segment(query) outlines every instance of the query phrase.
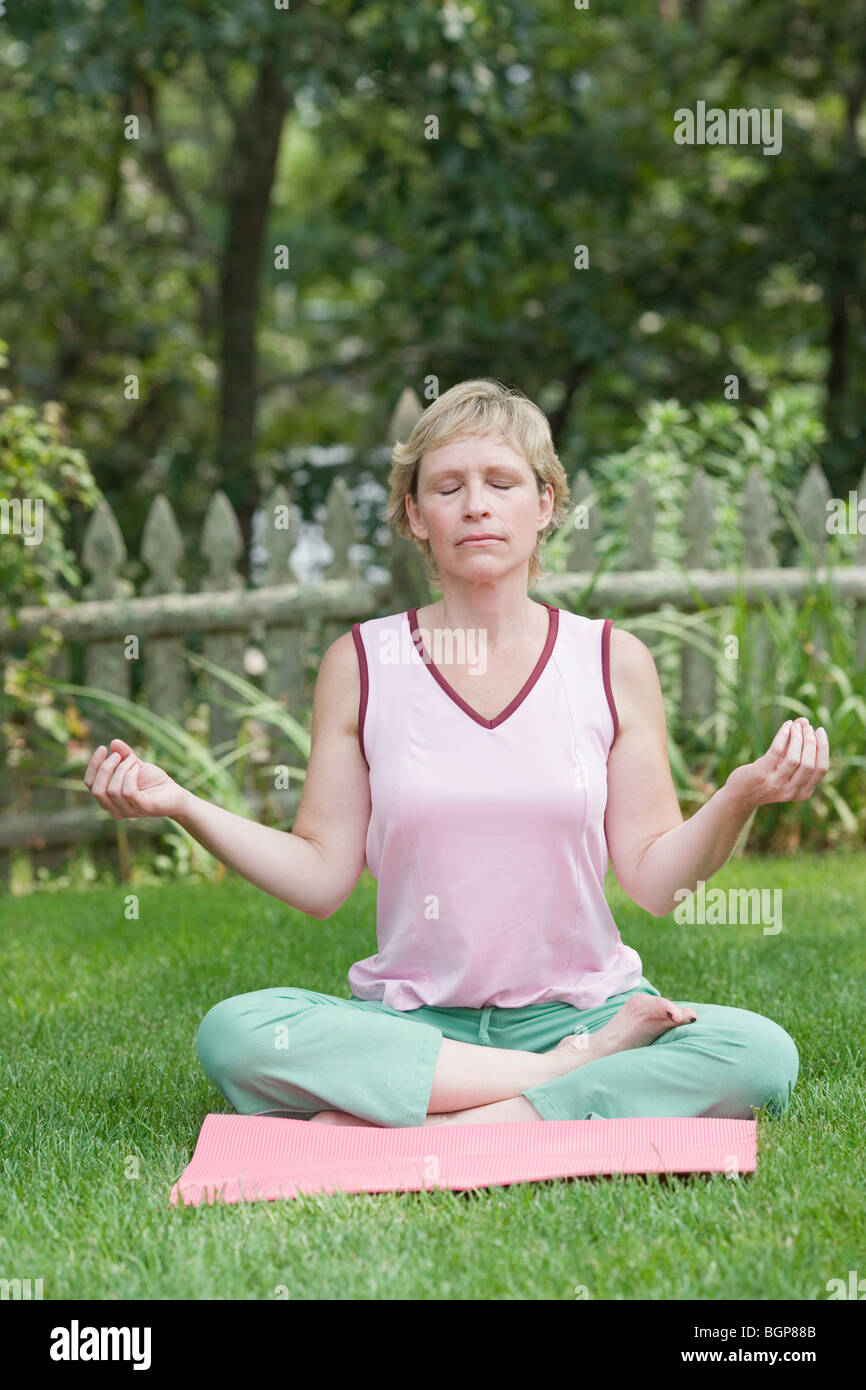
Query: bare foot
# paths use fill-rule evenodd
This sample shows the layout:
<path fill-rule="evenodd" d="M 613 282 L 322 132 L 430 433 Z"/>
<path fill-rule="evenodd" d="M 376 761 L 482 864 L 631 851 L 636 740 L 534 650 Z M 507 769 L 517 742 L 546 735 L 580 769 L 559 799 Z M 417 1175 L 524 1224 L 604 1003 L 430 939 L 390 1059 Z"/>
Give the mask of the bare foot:
<path fill-rule="evenodd" d="M 310 1123 L 325 1123 L 335 1125 L 366 1127 L 375 1127 L 374 1122 L 370 1122 L 346 1112 L 330 1110 L 323 1110 L 311 1116 Z"/>
<path fill-rule="evenodd" d="M 551 1051 L 543 1055 L 550 1063 L 555 1077 L 598 1058 L 618 1052 L 648 1045 L 669 1029 L 695 1021 L 696 1016 L 693 1010 L 682 1008 L 663 997 L 643 994 L 637 994 L 630 997 L 610 1022 L 596 1033 L 578 1033 L 567 1036 Z"/>

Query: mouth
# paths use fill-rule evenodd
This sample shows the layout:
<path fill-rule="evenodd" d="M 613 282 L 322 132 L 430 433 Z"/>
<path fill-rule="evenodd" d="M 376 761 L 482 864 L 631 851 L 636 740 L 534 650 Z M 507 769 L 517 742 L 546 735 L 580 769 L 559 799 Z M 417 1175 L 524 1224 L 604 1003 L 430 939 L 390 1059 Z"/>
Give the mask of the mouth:
<path fill-rule="evenodd" d="M 457 544 L 460 546 L 483 546 L 501 543 L 502 538 L 490 536 L 475 538 L 467 538 Z"/>

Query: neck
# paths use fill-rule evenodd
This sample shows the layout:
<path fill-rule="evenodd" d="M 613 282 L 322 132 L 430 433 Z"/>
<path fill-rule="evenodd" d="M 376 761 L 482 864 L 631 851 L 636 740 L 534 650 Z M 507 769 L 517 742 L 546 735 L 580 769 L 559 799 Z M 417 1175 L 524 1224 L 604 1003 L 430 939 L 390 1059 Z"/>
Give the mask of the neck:
<path fill-rule="evenodd" d="M 538 631 L 540 610 L 547 616 L 544 606 L 529 598 L 524 585 L 503 589 L 501 583 L 488 586 L 475 586 L 472 591 L 443 589 L 443 597 L 427 610 L 426 621 L 429 626 L 458 630 L 481 629 L 485 631 L 488 651 L 503 648 L 532 639 Z"/>

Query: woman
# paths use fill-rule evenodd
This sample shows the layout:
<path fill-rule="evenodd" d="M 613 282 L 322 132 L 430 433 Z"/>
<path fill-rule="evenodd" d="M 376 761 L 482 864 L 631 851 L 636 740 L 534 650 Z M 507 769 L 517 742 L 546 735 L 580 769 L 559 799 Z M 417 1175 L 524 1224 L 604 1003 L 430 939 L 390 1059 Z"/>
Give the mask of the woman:
<path fill-rule="evenodd" d="M 624 890 L 646 910 L 660 917 L 727 861 L 754 806 L 809 797 L 829 767 L 827 735 L 804 720 L 783 724 L 766 755 L 740 767 L 688 822 L 681 817 L 668 765 L 664 708 L 653 658 L 643 642 L 604 619 L 589 619 L 529 598 L 540 568 L 540 545 L 565 517 L 569 487 L 542 411 L 520 394 L 486 379 L 461 382 L 433 403 L 394 452 L 387 520 L 419 545 L 443 597 L 429 606 L 356 624 L 325 651 L 314 695 L 311 759 L 292 833 L 256 825 L 188 794 L 117 739 L 114 761 L 96 752 L 84 780 L 114 815 L 169 814 L 226 864 L 275 896 L 316 917 L 329 918 L 353 891 L 366 861 L 378 880 L 377 953 L 350 967 L 348 1000 L 295 986 L 260 989 L 218 1002 L 201 1021 L 196 1046 L 206 1073 L 230 1105 L 243 1114 L 280 1113 L 322 1122 L 398 1126 L 630 1116 L 752 1116 L 753 1107 L 782 1112 L 798 1075 L 798 1048 L 780 1025 L 748 1009 L 664 998 L 643 974 L 638 953 L 622 943 L 602 889 L 609 859 Z"/>

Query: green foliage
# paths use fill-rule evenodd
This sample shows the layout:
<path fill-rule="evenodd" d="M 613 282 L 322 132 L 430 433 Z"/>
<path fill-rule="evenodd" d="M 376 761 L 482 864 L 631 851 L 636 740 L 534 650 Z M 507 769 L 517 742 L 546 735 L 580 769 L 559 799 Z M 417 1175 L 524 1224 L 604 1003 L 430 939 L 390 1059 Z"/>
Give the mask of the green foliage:
<path fill-rule="evenodd" d="M 595 545 L 600 569 L 627 567 L 632 525 L 641 523 L 630 507 L 635 481 L 642 476 L 649 484 L 655 505 L 653 549 L 659 568 L 678 567 L 684 562 L 687 541 L 684 524 L 684 507 L 696 466 L 703 468 L 712 500 L 715 528 L 708 541 L 716 548 L 719 568 L 733 569 L 742 561 L 742 510 L 747 473 L 756 465 L 773 494 L 779 520 L 790 524 L 792 507 L 805 469 L 813 462 L 825 432 L 819 414 L 818 392 L 804 384 L 773 390 L 763 408 L 744 409 L 732 401 L 706 401 L 687 406 L 675 399 L 650 401 L 639 409 L 640 434 L 628 447 L 602 456 L 588 468 L 602 525 Z M 553 572 L 564 572 L 572 533 L 566 525 L 546 543 L 544 561 Z M 777 543 L 782 563 L 793 561 L 787 524 L 780 528 Z M 857 538 L 841 536 L 832 541 L 839 557 L 852 555 Z"/>
<path fill-rule="evenodd" d="M 784 719 L 802 714 L 828 731 L 831 769 L 809 802 L 766 805 L 755 814 L 746 838 L 751 849 L 786 850 L 803 845 L 818 850 L 861 841 L 866 830 L 866 760 L 862 755 L 866 721 L 866 674 L 858 658 L 855 612 L 815 582 L 801 600 L 763 600 L 758 606 L 771 638 L 768 659 L 758 668 L 751 616 L 755 611 L 740 590 L 732 604 L 684 614 L 667 604 L 654 614 L 621 614 L 622 626 L 651 644 L 666 702 L 669 760 L 683 812 L 691 814 L 736 767 L 763 755 Z M 776 549 L 782 563 L 797 563 L 796 495 L 803 474 L 824 437 L 815 391 L 801 385 L 774 390 L 764 408 L 743 412 L 730 402 L 698 403 L 690 409 L 673 400 L 651 402 L 640 410 L 640 436 L 626 448 L 601 458 L 590 471 L 602 526 L 597 542 L 597 574 L 627 566 L 630 541 L 630 503 L 636 478 L 647 478 L 655 504 L 654 551 L 659 568 L 680 569 L 685 559 L 684 505 L 696 465 L 704 469 L 713 501 L 716 528 L 712 537 L 721 570 L 735 570 L 742 561 L 742 510 L 747 472 L 755 464 L 769 485 L 781 523 Z M 717 695 L 712 713 L 695 725 L 686 725 L 679 719 L 681 662 L 684 645 L 702 653 L 715 666 Z M 553 572 L 564 572 L 571 535 L 566 525 L 544 547 L 545 566 Z M 859 537 L 840 533 L 828 545 L 828 556 L 838 561 L 853 560 Z M 585 594 L 574 601 L 575 611 L 582 611 Z"/>
<path fill-rule="evenodd" d="M 18 507 L 11 504 L 30 503 L 34 519 L 41 515 L 41 534 L 34 532 L 35 544 L 29 544 L 20 532 L 0 547 L 0 591 L 3 597 L 3 613 L 13 628 L 17 628 L 17 608 L 23 603 L 46 603 L 49 593 L 58 589 L 62 579 L 73 591 L 82 585 L 75 555 L 64 545 L 63 528 L 69 521 L 73 502 L 78 502 L 92 510 L 101 495 L 82 450 L 68 446 L 63 422 L 64 410 L 58 402 L 45 402 L 40 413 L 28 404 L 15 401 L 9 389 L 0 389 L 0 500 L 10 505 L 9 514 L 17 519 Z M 7 345 L 0 340 L 0 367 L 8 366 Z M 20 514 L 26 525 L 28 510 L 25 506 Z"/>
<path fill-rule="evenodd" d="M 765 0 L 758 14 L 741 0 L 718 0 L 696 23 L 689 9 L 638 0 L 595 24 L 554 0 L 504 6 L 478 0 L 470 7 L 360 5 L 344 0 L 281 11 L 248 1 L 132 6 L 125 0 L 91 0 L 59 7 L 9 6 L 0 36 L 5 124 L 28 135 L 0 150 L 0 179 L 7 194 L 0 258 L 7 271 L 6 330 L 31 390 L 60 376 L 70 420 L 122 525 L 140 523 L 154 490 L 163 484 L 182 521 L 200 515 L 214 484 L 236 484 L 201 466 L 220 455 L 219 391 L 248 351 L 220 294 L 231 194 L 260 151 L 242 120 L 258 81 L 275 73 L 286 114 L 262 242 L 247 249 L 260 270 L 256 458 L 288 482 L 295 470 L 286 448 L 334 442 L 366 451 L 382 445 L 399 390 L 435 375 L 440 390 L 479 372 L 515 382 L 554 416 L 558 447 L 568 470 L 624 448 L 640 406 L 652 400 L 718 400 L 729 370 L 740 375 L 742 409 L 762 408 L 779 383 L 802 381 L 818 389 L 828 429 L 823 458 L 835 493 L 852 484 L 862 461 L 866 372 L 856 310 L 864 292 L 862 157 L 853 136 L 853 58 L 863 22 L 860 4 L 828 17 Z M 777 159 L 750 148 L 678 145 L 673 138 L 673 110 L 699 92 L 721 107 L 785 107 L 784 153 Z M 315 490 L 308 472 L 294 493 L 309 519 Z M 123 376 L 132 369 L 142 384 L 137 405 L 122 396 Z M 274 246 L 291 248 L 291 269 L 274 266 Z M 572 264 L 575 244 L 590 248 L 587 272 Z M 121 124 L 133 113 L 142 127 L 134 137 Z M 435 139 L 424 128 L 431 113 L 440 123 Z"/>
<path fill-rule="evenodd" d="M 90 511 L 101 495 L 82 451 L 67 445 L 61 404 L 46 401 L 40 412 L 26 404 L 15 401 L 9 389 L 0 389 L 0 495 L 9 536 L 0 547 L 0 621 L 13 633 L 19 628 L 19 607 L 72 602 L 83 581 L 74 553 L 66 546 L 64 535 L 75 504 Z M 47 623 L 26 644 L 25 656 L 6 660 L 0 699 L 0 726 L 10 765 L 32 760 L 32 749 L 27 750 L 33 726 L 51 729 L 55 737 L 69 738 L 82 731 L 75 708 L 60 710 L 24 676 L 24 664 L 36 673 L 43 672 L 63 641 L 59 629 Z M 0 341 L 0 366 L 7 366 L 6 344 Z"/>
<path fill-rule="evenodd" d="M 828 732 L 831 768 L 808 801 L 763 805 L 755 814 L 739 851 L 791 852 L 802 847 L 816 851 L 861 845 L 866 831 L 866 669 L 858 662 L 855 613 L 835 600 L 831 591 L 815 581 L 799 602 L 784 598 L 751 606 L 740 588 L 731 604 L 686 614 L 671 609 L 644 615 L 623 615 L 621 625 L 651 645 L 665 701 L 669 758 L 675 789 L 684 814 L 692 814 L 724 782 L 735 767 L 754 761 L 766 751 L 783 721 L 803 715 Z M 701 653 L 716 669 L 716 697 L 710 714 L 689 724 L 679 718 L 681 658 L 685 646 Z M 759 662 L 753 624 L 758 616 L 766 625 L 769 647 L 767 657 Z"/>
<path fill-rule="evenodd" d="M 127 724 L 141 732 L 141 742 L 131 745 L 142 760 L 157 763 L 182 787 L 239 815 L 252 817 L 255 813 L 245 793 L 248 759 L 255 764 L 268 763 L 270 771 L 270 741 L 264 736 L 268 724 L 290 740 L 294 751 L 304 759 L 304 766 L 282 764 L 288 779 L 303 783 L 311 746 L 310 721 L 296 720 L 280 702 L 263 696 L 262 691 L 245 678 L 197 654 L 185 652 L 185 659 L 225 683 L 242 697 L 236 701 L 221 701 L 239 717 L 238 734 L 225 749 L 210 749 L 202 721 L 196 718 L 189 728 L 152 712 L 144 705 L 107 691 L 57 680 L 32 670 L 27 677 L 43 690 L 75 698 L 83 709 L 92 706 L 115 714 Z M 208 877 L 222 878 L 224 870 L 181 825 L 170 821 L 162 838 L 174 858 L 162 854 L 153 861 L 159 875 L 185 876 L 199 873 L 202 854 L 209 862 Z M 40 785 L 81 791 L 81 768 L 72 766 L 66 746 L 67 759 L 59 777 L 45 776 L 36 779 Z M 48 729 L 60 743 L 66 744 L 66 728 L 62 725 Z M 81 870 L 73 862 L 71 883 Z M 41 886 L 53 890 L 57 885 L 43 880 Z M 118 826 L 118 835 L 125 834 L 122 822 Z M 234 776 L 228 768 L 239 763 Z M 277 823 L 278 828 L 289 828 L 288 823 Z"/>
<path fill-rule="evenodd" d="M 128 540 L 138 537 L 155 491 L 169 496 L 184 534 L 192 534 L 216 485 L 254 492 L 253 470 L 215 468 L 227 422 L 219 396 L 250 356 L 238 318 L 257 300 L 256 460 L 270 481 L 288 482 L 306 520 L 322 500 L 324 471 L 287 451 L 330 442 L 375 455 L 400 389 L 488 374 L 516 384 L 549 413 L 565 467 L 588 467 L 602 504 L 601 566 L 615 566 L 630 543 L 624 520 L 633 479 L 642 472 L 654 491 L 659 562 L 682 561 L 682 504 L 696 463 L 707 471 L 716 511 L 720 564 L 739 558 L 739 507 L 748 464 L 758 462 L 787 521 L 805 466 L 819 455 L 836 496 L 857 482 L 862 465 L 866 376 L 858 312 L 866 287 L 862 155 L 854 135 L 862 4 L 833 13 L 727 0 L 701 10 L 640 0 L 590 25 L 556 0 L 441 8 L 333 0 L 283 12 L 248 0 L 129 5 L 128 0 L 89 0 L 60 7 L 8 5 L 0 37 L 5 125 L 26 134 L 0 148 L 5 332 L 16 348 L 11 382 L 40 400 L 57 392 L 81 455 L 61 441 L 59 405 L 36 410 L 0 398 L 7 446 L 26 492 L 40 482 L 50 519 L 62 522 L 74 496 L 91 505 L 85 454 Z M 240 262 L 259 267 L 258 295 L 223 300 L 227 248 L 245 224 L 233 199 L 262 150 L 244 116 L 262 82 L 286 115 L 261 238 L 241 246 Z M 700 93 L 718 107 L 785 107 L 784 153 L 777 160 L 751 148 L 683 147 L 672 140 L 673 110 Z M 0 552 L 1 601 L 12 620 L 23 593 L 80 584 L 58 532 L 36 548 L 5 544 Z M 47 691 L 21 685 L 13 663 L 0 702 L 28 711 L 55 744 L 76 731 L 74 706 L 55 708 Z M 687 756 L 721 757 L 721 711 L 708 749 L 687 745 Z M 677 670 L 677 637 L 659 659 L 665 681 Z M 53 643 L 46 632 L 27 655 L 38 670 Z M 742 383 L 739 403 L 719 399 L 731 370 Z M 557 570 L 569 536 L 552 538 L 545 559 Z M 273 246 L 290 247 L 291 269 L 276 269 Z M 679 623 L 690 641 L 700 638 L 701 615 Z M 574 245 L 589 247 L 589 270 L 574 268 Z M 126 374 L 139 378 L 141 399 L 124 396 Z M 672 749 L 679 785 L 687 791 L 686 762 Z M 849 555 L 855 539 L 837 536 L 834 553 Z M 791 672 L 786 694 L 797 694 L 804 671 Z"/>

